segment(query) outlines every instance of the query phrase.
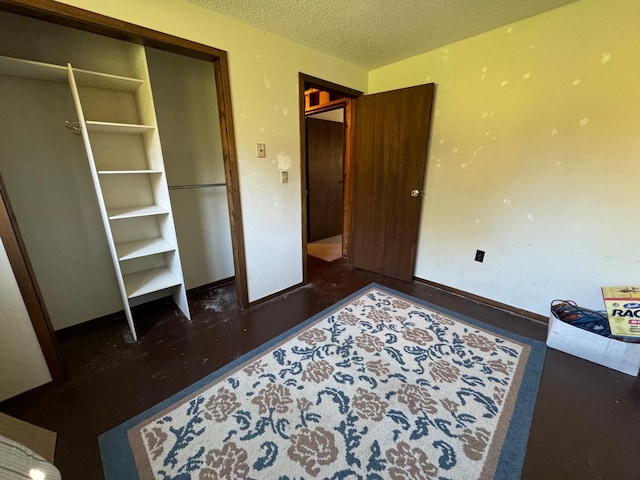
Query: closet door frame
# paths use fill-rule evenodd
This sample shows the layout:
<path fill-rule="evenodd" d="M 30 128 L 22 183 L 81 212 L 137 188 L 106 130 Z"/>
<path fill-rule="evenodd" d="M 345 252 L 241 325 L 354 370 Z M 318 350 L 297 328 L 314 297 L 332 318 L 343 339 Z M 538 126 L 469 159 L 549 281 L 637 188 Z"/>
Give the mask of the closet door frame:
<path fill-rule="evenodd" d="M 249 307 L 243 232 L 237 161 L 232 115 L 227 52 L 205 45 L 78 8 L 59 3 L 53 0 L 0 0 L 0 10 L 86 31 L 211 62 L 214 66 L 217 99 L 220 121 L 220 127 L 230 220 L 237 300 L 240 308 L 245 309 Z M 6 244 L 14 238 L 20 238 L 16 223 L 12 220 L 0 223 L 0 239 Z M 24 250 L 12 249 L 7 251 L 11 265 L 28 264 L 29 261 Z M 36 331 L 48 332 L 55 344 L 50 326 L 42 324 L 40 316 L 32 316 L 31 320 Z M 58 354 L 47 357 L 47 362 L 52 373 L 63 368 Z M 37 290 L 35 280 L 19 270 L 16 274 L 19 282 L 32 285 Z M 23 295 L 28 310 L 40 308 L 32 297 Z"/>
<path fill-rule="evenodd" d="M 9 201 L 4 184 L 0 175 L 0 236 L 12 269 L 39 344 L 54 384 L 61 384 L 68 380 L 68 373 L 55 340 L 54 331 L 42 296 L 36 281 L 34 273 L 26 252 L 26 249 L 16 222 L 14 213 Z"/>

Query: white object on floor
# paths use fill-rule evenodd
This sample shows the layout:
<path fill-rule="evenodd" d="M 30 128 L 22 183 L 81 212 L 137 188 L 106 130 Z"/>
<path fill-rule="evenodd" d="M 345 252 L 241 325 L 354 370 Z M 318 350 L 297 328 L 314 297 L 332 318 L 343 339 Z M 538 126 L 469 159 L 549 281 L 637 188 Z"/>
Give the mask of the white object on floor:
<path fill-rule="evenodd" d="M 61 475 L 58 469 L 42 457 L 26 447 L 6 437 L 0 435 L 0 477 L 4 480 L 22 480 L 26 479 L 39 480 L 61 480 Z"/>
<path fill-rule="evenodd" d="M 637 375 L 640 367 L 640 344 L 630 343 L 608 338 L 579 328 L 560 320 L 551 312 L 549 319 L 547 338 L 546 342 L 547 346 L 633 376 Z"/>

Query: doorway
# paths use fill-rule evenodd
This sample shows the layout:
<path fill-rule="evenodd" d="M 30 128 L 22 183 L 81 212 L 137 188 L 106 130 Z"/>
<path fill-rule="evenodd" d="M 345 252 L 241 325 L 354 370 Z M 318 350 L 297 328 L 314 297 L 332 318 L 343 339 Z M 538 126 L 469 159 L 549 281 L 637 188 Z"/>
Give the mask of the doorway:
<path fill-rule="evenodd" d="M 344 192 L 344 150 L 345 146 L 344 127 L 344 107 L 306 116 L 307 171 L 307 195 L 308 237 L 307 254 L 328 262 L 335 261 L 343 256 Z"/>
<path fill-rule="evenodd" d="M 323 261 L 335 261 L 348 255 L 349 249 L 350 215 L 350 172 L 352 160 L 351 142 L 354 108 L 354 99 L 363 93 L 358 91 L 300 73 L 299 78 L 301 105 L 301 114 L 302 182 L 303 264 L 304 284 L 308 282 L 308 255 L 319 258 Z"/>
<path fill-rule="evenodd" d="M 307 168 L 308 141 L 306 116 L 319 112 L 332 111 L 344 105 L 343 225 L 342 244 L 347 263 L 351 266 L 411 282 L 414 274 L 423 199 L 432 106 L 435 86 L 428 84 L 365 95 L 322 80 L 300 74 L 300 102 L 306 101 L 305 92 L 326 91 L 325 101 L 315 105 L 303 104 L 301 110 L 302 178 L 308 182 L 310 169 Z M 303 265 L 304 283 L 308 283 L 307 270 L 307 248 L 311 239 L 311 215 L 308 183 L 303 183 Z M 337 98 L 330 97 L 335 93 Z"/>

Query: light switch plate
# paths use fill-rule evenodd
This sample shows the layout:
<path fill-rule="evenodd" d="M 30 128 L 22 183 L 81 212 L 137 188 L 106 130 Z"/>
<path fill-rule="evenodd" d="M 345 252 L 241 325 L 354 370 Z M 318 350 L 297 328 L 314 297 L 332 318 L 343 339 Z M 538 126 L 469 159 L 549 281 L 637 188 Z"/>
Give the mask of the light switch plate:
<path fill-rule="evenodd" d="M 281 173 L 281 183 L 288 183 L 288 171 L 286 170 L 282 170 Z"/>

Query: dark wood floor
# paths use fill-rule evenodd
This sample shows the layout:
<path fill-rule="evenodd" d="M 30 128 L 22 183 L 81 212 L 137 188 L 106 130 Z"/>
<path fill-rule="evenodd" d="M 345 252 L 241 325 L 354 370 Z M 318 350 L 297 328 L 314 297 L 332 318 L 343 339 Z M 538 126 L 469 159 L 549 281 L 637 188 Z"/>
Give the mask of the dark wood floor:
<path fill-rule="evenodd" d="M 28 393 L 0 404 L 0 411 L 58 432 L 56 460 L 65 480 L 90 480 L 103 478 L 97 436 L 139 413 L 371 282 L 376 282 L 480 320 L 532 338 L 544 340 L 547 327 L 518 316 L 418 283 L 405 283 L 350 268 L 342 260 L 329 263 L 309 257 L 309 285 L 247 311 L 238 311 L 233 284 L 190 296 L 192 322 L 182 319 L 170 303 L 137 313 L 140 341 L 133 344 L 124 320 L 79 329 L 59 340 L 72 379 L 64 385 Z M 640 479 L 640 381 L 636 378 L 548 349 L 528 445 L 522 479 Z"/>

